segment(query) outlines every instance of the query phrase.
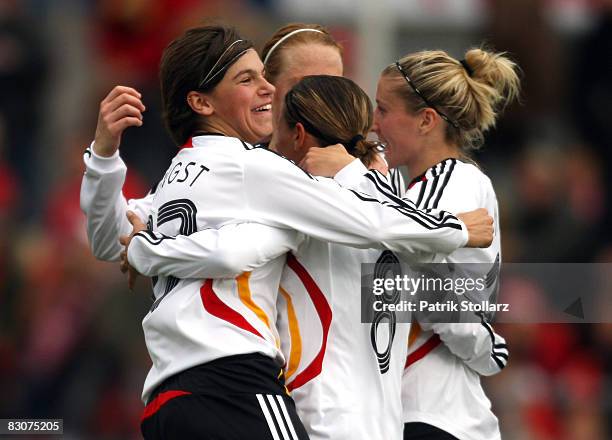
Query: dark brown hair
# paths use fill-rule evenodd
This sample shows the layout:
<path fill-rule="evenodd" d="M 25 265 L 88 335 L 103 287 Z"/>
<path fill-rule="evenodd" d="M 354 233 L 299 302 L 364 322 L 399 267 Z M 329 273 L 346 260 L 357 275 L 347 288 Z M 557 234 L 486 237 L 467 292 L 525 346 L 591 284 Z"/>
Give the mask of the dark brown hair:
<path fill-rule="evenodd" d="M 372 105 L 368 96 L 357 84 L 347 78 L 327 75 L 304 76 L 286 95 L 283 116 L 289 127 L 293 127 L 299 122 L 303 124 L 307 132 L 317 138 L 318 142 L 321 147 L 339 143 L 343 144 L 352 155 L 359 158 L 368 166 L 372 161 L 378 144 L 365 139 L 370 129 L 373 119 Z"/>
<path fill-rule="evenodd" d="M 228 68 L 238 59 L 241 52 L 253 47 L 251 42 L 242 38 L 234 28 L 230 27 L 214 25 L 209 25 L 190 29 L 169 44 L 163 53 L 160 65 L 160 81 L 163 112 L 162 116 L 164 123 L 172 138 L 179 145 L 183 145 L 195 132 L 206 129 L 205 118 L 194 112 L 188 104 L 186 97 L 189 92 L 195 90 L 206 92 L 213 90 L 218 83 L 222 80 Z"/>
<path fill-rule="evenodd" d="M 342 56 L 342 47 L 333 37 L 325 27 L 317 24 L 290 23 L 277 30 L 273 36 L 265 43 L 261 52 L 261 59 L 265 60 L 273 46 L 282 38 L 290 33 L 300 29 L 313 29 L 321 32 L 301 32 L 294 34 L 277 46 L 269 57 L 265 64 L 266 79 L 274 85 L 284 66 L 283 63 L 284 59 L 283 54 L 284 50 L 298 45 L 311 44 L 315 43 L 336 48 Z"/>

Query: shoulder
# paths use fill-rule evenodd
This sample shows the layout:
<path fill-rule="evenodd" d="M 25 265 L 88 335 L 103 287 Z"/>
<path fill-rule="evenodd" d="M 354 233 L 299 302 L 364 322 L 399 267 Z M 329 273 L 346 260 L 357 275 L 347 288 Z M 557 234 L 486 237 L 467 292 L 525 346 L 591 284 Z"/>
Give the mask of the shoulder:
<path fill-rule="evenodd" d="M 411 190 L 412 197 L 416 198 L 418 207 L 423 209 L 443 209 L 455 212 L 473 209 L 485 206 L 494 194 L 490 180 L 478 166 L 473 163 L 454 158 L 450 158 L 443 161 L 428 170 Z"/>
<path fill-rule="evenodd" d="M 438 173 L 440 180 L 448 180 L 450 185 L 456 189 L 461 189 L 475 191 L 479 189 L 484 190 L 493 190 L 493 186 L 490 178 L 485 173 L 482 168 L 475 163 L 469 161 L 465 161 L 457 159 L 448 159 L 446 168 Z"/>
<path fill-rule="evenodd" d="M 306 172 L 297 166 L 294 162 L 275 152 L 266 148 L 256 147 L 246 148 L 244 155 L 242 154 L 244 168 L 246 173 L 259 175 L 264 174 L 276 176 L 285 176 L 294 177 L 302 179 L 316 180 L 315 177 Z"/>
<path fill-rule="evenodd" d="M 400 197 L 403 197 L 405 193 L 405 182 L 403 176 L 401 172 L 398 168 L 393 168 L 389 170 L 389 182 L 395 194 Z"/>

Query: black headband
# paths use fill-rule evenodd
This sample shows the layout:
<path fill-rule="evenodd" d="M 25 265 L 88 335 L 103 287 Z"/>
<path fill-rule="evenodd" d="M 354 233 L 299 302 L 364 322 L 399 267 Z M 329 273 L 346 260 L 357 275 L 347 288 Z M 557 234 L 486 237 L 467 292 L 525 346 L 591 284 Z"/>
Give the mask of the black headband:
<path fill-rule="evenodd" d="M 402 75 L 413 90 L 425 103 L 429 107 L 436 111 L 440 116 L 443 119 L 454 127 L 459 129 L 459 124 L 451 119 L 432 104 L 419 90 L 414 84 L 402 67 L 399 61 L 395 61 L 395 65 L 398 70 Z"/>
<path fill-rule="evenodd" d="M 202 79 L 199 83 L 198 86 L 199 89 L 205 89 L 212 80 L 221 73 L 225 73 L 228 69 L 235 62 L 251 48 L 247 40 L 238 39 L 229 45 L 222 53 L 206 75 Z M 220 66 L 219 65 L 221 61 L 224 57 L 235 45 L 239 45 L 241 43 L 245 43 L 249 46 L 236 54 L 224 64 Z"/>

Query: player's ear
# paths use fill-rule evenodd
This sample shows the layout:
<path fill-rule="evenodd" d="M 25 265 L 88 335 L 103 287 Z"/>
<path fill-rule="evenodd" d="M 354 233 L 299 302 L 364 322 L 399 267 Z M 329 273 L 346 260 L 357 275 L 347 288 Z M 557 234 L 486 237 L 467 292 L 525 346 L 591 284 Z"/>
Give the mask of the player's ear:
<path fill-rule="evenodd" d="M 293 139 L 293 144 L 294 150 L 299 151 L 303 149 L 305 145 L 307 133 L 302 123 L 297 122 L 294 128 Z"/>
<path fill-rule="evenodd" d="M 211 116 L 214 112 L 214 105 L 210 97 L 203 93 L 195 91 L 190 91 L 187 95 L 187 100 L 188 104 L 193 111 L 204 116 Z"/>
<path fill-rule="evenodd" d="M 418 126 L 420 134 L 423 135 L 427 134 L 438 124 L 438 120 L 439 116 L 437 115 L 436 111 L 431 108 L 427 107 L 422 110 L 419 116 L 420 118 Z"/>

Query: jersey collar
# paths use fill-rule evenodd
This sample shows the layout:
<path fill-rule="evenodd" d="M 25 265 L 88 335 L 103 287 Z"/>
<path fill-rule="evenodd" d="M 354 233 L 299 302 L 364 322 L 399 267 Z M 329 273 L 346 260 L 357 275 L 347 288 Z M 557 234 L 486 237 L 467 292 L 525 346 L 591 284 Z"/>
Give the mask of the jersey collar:
<path fill-rule="evenodd" d="M 407 187 L 408 190 L 412 188 L 415 185 L 420 182 L 425 182 L 429 179 L 434 177 L 439 173 L 438 169 L 441 169 L 441 166 L 446 163 L 453 160 L 453 158 L 446 158 L 431 167 L 421 174 L 413 178 L 409 183 Z"/>
<path fill-rule="evenodd" d="M 180 146 L 179 149 L 194 148 L 202 148 L 221 147 L 225 148 L 232 147 L 238 147 L 242 149 L 249 149 L 253 148 L 251 145 L 237 138 L 215 133 L 207 133 L 205 134 L 199 134 L 196 136 L 189 138 L 184 145 Z"/>

